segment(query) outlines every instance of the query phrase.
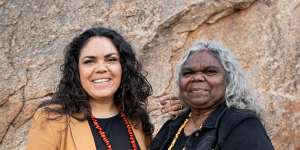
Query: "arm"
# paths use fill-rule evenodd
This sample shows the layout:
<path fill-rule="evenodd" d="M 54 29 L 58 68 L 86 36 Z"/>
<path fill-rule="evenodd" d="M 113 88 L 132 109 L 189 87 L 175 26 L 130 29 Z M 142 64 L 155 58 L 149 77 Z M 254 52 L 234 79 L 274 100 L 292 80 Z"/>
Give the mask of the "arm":
<path fill-rule="evenodd" d="M 233 129 L 232 130 L 230 134 L 226 139 L 223 146 L 222 150 L 274 150 L 274 149 L 270 140 L 263 126 L 260 121 L 256 118 L 252 118 L 243 121 Z"/>

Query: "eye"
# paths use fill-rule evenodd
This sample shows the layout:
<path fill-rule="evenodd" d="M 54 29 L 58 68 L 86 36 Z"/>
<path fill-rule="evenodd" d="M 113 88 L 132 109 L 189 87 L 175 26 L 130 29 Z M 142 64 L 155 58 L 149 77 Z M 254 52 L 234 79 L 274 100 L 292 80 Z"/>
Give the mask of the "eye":
<path fill-rule="evenodd" d="M 185 70 L 182 72 L 182 76 L 187 77 L 193 74 L 194 72 L 189 70 Z"/>
<path fill-rule="evenodd" d="M 94 62 L 94 60 L 90 59 L 86 59 L 88 60 L 84 60 L 83 63 L 84 64 L 90 64 Z"/>
<path fill-rule="evenodd" d="M 113 61 L 111 62 L 118 61 L 118 58 L 114 57 L 110 57 L 112 58 L 108 58 L 108 61 Z"/>
<path fill-rule="evenodd" d="M 209 76 L 213 76 L 218 74 L 220 72 L 216 69 L 209 69 L 204 72 L 204 73 Z"/>
<path fill-rule="evenodd" d="M 109 63 L 115 63 L 119 62 L 119 58 L 117 57 L 109 57 L 105 60 Z"/>

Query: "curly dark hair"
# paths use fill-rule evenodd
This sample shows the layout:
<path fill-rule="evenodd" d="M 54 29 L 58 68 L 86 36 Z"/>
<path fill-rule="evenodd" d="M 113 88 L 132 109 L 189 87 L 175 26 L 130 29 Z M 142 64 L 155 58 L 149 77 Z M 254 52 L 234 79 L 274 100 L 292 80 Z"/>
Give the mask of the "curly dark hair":
<path fill-rule="evenodd" d="M 142 68 L 136 57 L 130 44 L 119 34 L 113 30 L 101 27 L 95 27 L 87 30 L 78 36 L 74 38 L 72 42 L 66 47 L 66 51 L 64 59 L 64 63 L 61 67 L 62 77 L 56 91 L 51 100 L 43 102 L 40 106 L 45 108 L 49 112 L 54 112 L 63 115 L 68 115 L 82 121 L 88 119 L 90 108 L 89 101 L 89 97 L 87 93 L 83 88 L 80 81 L 78 64 L 79 60 L 79 55 L 82 49 L 89 40 L 91 38 L 96 36 L 109 38 L 116 47 L 120 55 L 120 61 L 122 68 L 122 77 L 120 86 L 114 95 L 114 103 L 123 110 L 125 114 L 137 124 L 137 125 L 141 123 L 144 131 L 146 135 L 152 135 L 154 127 L 150 122 L 149 116 L 147 113 L 147 99 L 152 93 L 152 88 L 146 78 L 142 73 Z M 76 113 L 83 113 L 85 115 L 81 118 L 73 115 Z M 62 107 L 46 107 L 54 104 L 58 104 Z"/>

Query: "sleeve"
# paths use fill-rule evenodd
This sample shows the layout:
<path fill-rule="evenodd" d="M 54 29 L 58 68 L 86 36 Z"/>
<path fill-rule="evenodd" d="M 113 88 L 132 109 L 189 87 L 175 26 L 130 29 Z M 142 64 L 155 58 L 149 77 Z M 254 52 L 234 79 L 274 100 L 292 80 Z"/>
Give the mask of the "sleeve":
<path fill-rule="evenodd" d="M 57 150 L 59 146 L 58 147 L 60 139 L 59 132 L 55 131 L 56 127 L 55 126 L 55 120 L 47 120 L 47 116 L 44 111 L 38 110 L 34 116 L 32 120 L 31 128 L 30 128 L 28 136 L 27 146 L 27 150 Z"/>
<path fill-rule="evenodd" d="M 221 149 L 226 150 L 274 150 L 273 146 L 265 130 L 265 129 L 261 123 L 257 118 L 253 118 L 245 120 L 235 127 L 231 132 L 224 142 L 223 148 Z"/>

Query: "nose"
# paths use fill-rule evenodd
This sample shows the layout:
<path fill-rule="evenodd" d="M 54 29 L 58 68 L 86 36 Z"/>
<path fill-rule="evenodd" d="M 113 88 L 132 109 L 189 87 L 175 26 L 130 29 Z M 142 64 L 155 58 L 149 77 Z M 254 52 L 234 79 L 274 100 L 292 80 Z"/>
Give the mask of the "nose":
<path fill-rule="evenodd" d="M 195 82 L 202 82 L 206 80 L 205 75 L 202 73 L 198 73 L 192 76 L 192 81 Z"/>
<path fill-rule="evenodd" d="M 108 71 L 108 67 L 106 63 L 104 62 L 100 62 L 96 64 L 94 72 L 95 71 L 97 73 L 103 73 Z"/>

